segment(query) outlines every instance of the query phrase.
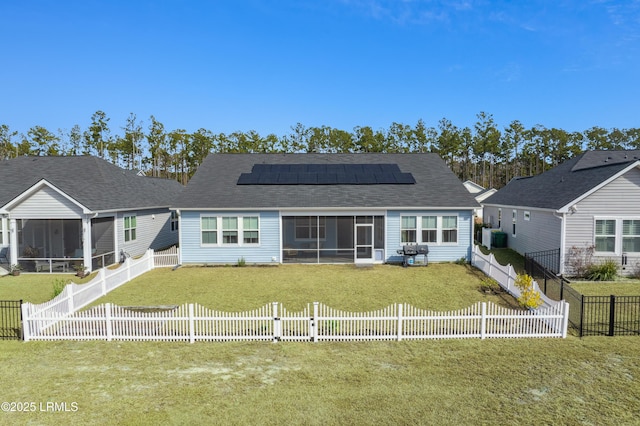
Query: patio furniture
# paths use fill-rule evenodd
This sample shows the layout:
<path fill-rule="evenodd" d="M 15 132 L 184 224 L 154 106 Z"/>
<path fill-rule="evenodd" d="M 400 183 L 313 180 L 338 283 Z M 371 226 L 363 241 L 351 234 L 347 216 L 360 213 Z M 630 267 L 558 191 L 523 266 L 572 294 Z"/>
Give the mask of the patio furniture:
<path fill-rule="evenodd" d="M 8 257 L 9 252 L 9 248 L 8 247 L 4 247 L 0 249 L 0 263 L 3 263 L 3 259 L 8 265 L 10 263 Z"/>

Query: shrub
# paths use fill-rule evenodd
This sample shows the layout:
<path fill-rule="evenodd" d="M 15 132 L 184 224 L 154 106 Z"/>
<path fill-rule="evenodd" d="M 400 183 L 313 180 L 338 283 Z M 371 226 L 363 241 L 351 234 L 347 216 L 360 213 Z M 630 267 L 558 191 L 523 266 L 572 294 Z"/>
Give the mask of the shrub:
<path fill-rule="evenodd" d="M 61 278 L 58 278 L 53 281 L 53 289 L 52 298 L 54 298 L 61 294 L 68 282 Z"/>
<path fill-rule="evenodd" d="M 489 277 L 486 277 L 481 279 L 480 286 L 480 291 L 487 293 L 497 293 L 501 291 L 501 287 L 500 286 L 496 280 Z"/>
<path fill-rule="evenodd" d="M 572 275 L 579 277 L 585 277 L 589 269 L 593 264 L 592 259 L 595 249 L 594 245 L 585 245 L 585 247 L 572 246 L 569 251 L 567 258 L 566 263 L 570 270 Z"/>
<path fill-rule="evenodd" d="M 514 284 L 517 288 L 521 290 L 521 293 L 517 300 L 522 307 L 525 308 L 535 309 L 542 305 L 542 300 L 539 292 L 534 289 L 533 282 L 533 278 L 526 274 L 518 275 Z"/>
<path fill-rule="evenodd" d="M 238 259 L 237 265 L 238 267 L 242 267 L 246 266 L 246 259 L 245 261 L 244 257 L 240 257 L 242 258 Z"/>
<path fill-rule="evenodd" d="M 615 279 L 617 275 L 618 270 L 618 266 L 616 262 L 612 259 L 606 259 L 604 262 L 597 264 L 590 265 L 586 273 L 586 278 L 593 281 L 610 281 Z"/>

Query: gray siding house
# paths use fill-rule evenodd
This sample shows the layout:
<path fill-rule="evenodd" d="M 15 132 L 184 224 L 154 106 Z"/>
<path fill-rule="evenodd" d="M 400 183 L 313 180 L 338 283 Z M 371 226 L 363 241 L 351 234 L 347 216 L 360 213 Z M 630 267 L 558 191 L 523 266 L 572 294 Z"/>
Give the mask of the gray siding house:
<path fill-rule="evenodd" d="M 451 261 L 471 256 L 473 210 L 480 205 L 436 154 L 210 154 L 199 167 L 196 173 L 172 207 L 180 216 L 180 257 L 183 264 L 233 264 L 242 258 L 248 263 L 371 263 L 400 262 L 403 258 L 396 252 L 406 244 L 428 244 L 430 261 Z"/>
<path fill-rule="evenodd" d="M 572 248 L 584 249 L 594 246 L 594 260 L 611 259 L 617 260 L 622 273 L 630 274 L 640 267 L 640 150 L 630 151 L 589 151 L 577 156 L 538 176 L 515 179 L 483 202 L 485 222 L 507 233 L 508 246 L 521 254 L 560 249 L 556 272 L 572 275 L 570 253 Z"/>
<path fill-rule="evenodd" d="M 80 263 L 90 270 L 118 262 L 121 250 L 133 256 L 141 254 L 149 248 L 158 249 L 178 243 L 177 217 L 168 208 L 183 187 L 177 182 L 165 179 L 151 178 L 137 175 L 135 171 L 124 170 L 102 159 L 91 156 L 65 156 L 60 157 L 22 157 L 0 161 L 0 247 L 5 248 L 9 259 L 0 259 L 2 269 L 8 269 L 8 264 L 20 264 L 27 272 L 70 272 Z"/>

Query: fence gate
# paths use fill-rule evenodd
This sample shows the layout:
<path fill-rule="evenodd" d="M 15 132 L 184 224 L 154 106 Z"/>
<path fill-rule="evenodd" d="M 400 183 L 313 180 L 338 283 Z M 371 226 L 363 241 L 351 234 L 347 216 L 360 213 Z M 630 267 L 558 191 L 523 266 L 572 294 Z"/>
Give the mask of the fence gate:
<path fill-rule="evenodd" d="M 22 300 L 14 301 L 0 301 L 0 340 L 22 340 L 22 323 L 21 310 Z"/>

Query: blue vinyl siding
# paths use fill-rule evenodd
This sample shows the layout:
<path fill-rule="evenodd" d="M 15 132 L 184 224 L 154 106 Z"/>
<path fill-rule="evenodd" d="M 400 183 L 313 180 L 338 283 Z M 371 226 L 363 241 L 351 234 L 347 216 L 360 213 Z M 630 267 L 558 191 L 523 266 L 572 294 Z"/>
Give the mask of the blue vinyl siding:
<path fill-rule="evenodd" d="M 180 227 L 182 263 L 208 264 L 236 264 L 240 258 L 244 258 L 247 263 L 272 263 L 275 256 L 276 262 L 280 262 L 280 249 L 279 212 L 234 211 L 182 211 Z M 200 217 L 205 216 L 236 217 L 259 216 L 259 245 L 230 245 L 220 244 L 216 246 L 201 245 Z M 242 235 L 238 235 L 239 241 L 242 241 Z M 221 233 L 218 238 L 219 243 L 221 239 Z"/>
<path fill-rule="evenodd" d="M 387 222 L 386 231 L 387 235 L 386 246 L 386 262 L 398 262 L 402 261 L 402 256 L 398 255 L 396 250 L 401 249 L 403 245 L 400 240 L 401 228 L 401 216 L 417 216 L 420 223 L 419 217 L 426 216 L 458 216 L 458 227 L 457 244 L 452 244 L 448 243 L 442 244 L 427 243 L 429 250 L 428 258 L 430 262 L 439 262 L 454 261 L 464 257 L 469 260 L 471 251 L 471 239 L 473 210 L 451 211 L 435 211 L 431 210 L 409 211 L 387 211 Z M 418 241 L 420 244 L 420 235 L 418 235 Z"/>

